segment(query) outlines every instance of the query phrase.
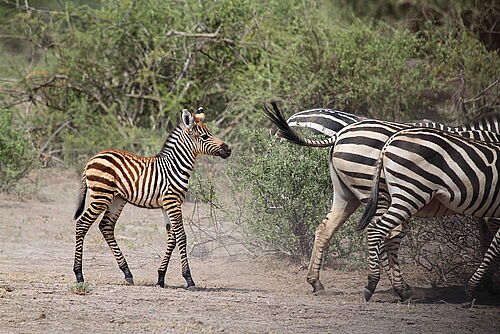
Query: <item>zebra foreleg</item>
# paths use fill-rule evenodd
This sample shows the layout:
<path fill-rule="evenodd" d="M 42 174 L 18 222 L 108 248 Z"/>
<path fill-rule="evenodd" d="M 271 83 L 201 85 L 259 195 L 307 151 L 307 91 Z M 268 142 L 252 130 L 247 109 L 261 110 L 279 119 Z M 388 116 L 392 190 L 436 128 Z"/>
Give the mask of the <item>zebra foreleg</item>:
<path fill-rule="evenodd" d="M 78 218 L 76 222 L 75 243 L 75 252 L 74 265 L 73 269 L 78 283 L 84 282 L 84 279 L 82 271 L 82 267 L 83 249 L 84 239 L 89 229 L 101 213 L 107 209 L 109 205 L 109 202 L 91 202 L 85 212 Z"/>
<path fill-rule="evenodd" d="M 173 229 L 177 240 L 177 244 L 179 245 L 179 249 L 181 261 L 182 269 L 182 274 L 187 283 L 187 289 L 195 289 L 195 284 L 192 278 L 188 262 L 187 253 L 187 240 L 184 228 L 182 222 L 182 218 L 176 223 L 178 224 L 173 225 Z"/>
<path fill-rule="evenodd" d="M 117 244 L 114 233 L 115 227 L 116 222 L 126 202 L 122 197 L 116 197 L 110 206 L 106 211 L 100 223 L 99 224 L 99 228 L 108 245 L 112 251 L 120 269 L 121 269 L 124 274 L 127 283 L 133 285 L 134 283 L 132 274 L 124 257 L 122 252 Z"/>
<path fill-rule="evenodd" d="M 479 267 L 472 276 L 469 280 L 466 286 L 466 291 L 469 296 L 473 295 L 476 289 L 493 268 L 497 267 L 499 263 L 500 259 L 500 230 L 498 230 L 493 239 Z"/>
<path fill-rule="evenodd" d="M 172 228 L 169 231 L 170 224 L 167 224 L 168 241 L 167 242 L 167 251 L 158 272 L 158 281 L 157 285 L 164 286 L 164 278 L 172 252 L 176 245 L 178 245 L 180 254 L 182 269 L 182 274 L 186 281 L 188 289 L 194 288 L 195 284 L 191 275 L 187 257 L 187 241 L 185 231 L 183 226 L 182 217 L 181 206 L 180 202 L 173 204 L 171 203 L 164 206 L 164 211 L 167 215 Z"/>
<path fill-rule="evenodd" d="M 167 234 L 167 249 L 164 257 L 158 270 L 158 280 L 156 284 L 157 285 L 163 288 L 165 285 L 165 278 L 166 272 L 169 262 L 172 253 L 176 246 L 176 237 L 172 229 L 172 226 L 169 219 L 167 214 L 164 212 L 165 223 Z"/>

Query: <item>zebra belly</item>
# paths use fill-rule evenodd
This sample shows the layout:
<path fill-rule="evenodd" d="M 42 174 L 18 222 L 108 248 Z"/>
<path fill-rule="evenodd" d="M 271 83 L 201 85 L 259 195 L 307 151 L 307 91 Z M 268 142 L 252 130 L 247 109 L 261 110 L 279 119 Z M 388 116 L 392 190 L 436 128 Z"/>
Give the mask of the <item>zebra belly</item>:
<path fill-rule="evenodd" d="M 448 216 L 458 214 L 447 206 L 440 202 L 438 198 L 433 198 L 430 203 L 429 203 L 417 212 L 416 216 L 424 218 L 440 217 L 444 216 Z"/>

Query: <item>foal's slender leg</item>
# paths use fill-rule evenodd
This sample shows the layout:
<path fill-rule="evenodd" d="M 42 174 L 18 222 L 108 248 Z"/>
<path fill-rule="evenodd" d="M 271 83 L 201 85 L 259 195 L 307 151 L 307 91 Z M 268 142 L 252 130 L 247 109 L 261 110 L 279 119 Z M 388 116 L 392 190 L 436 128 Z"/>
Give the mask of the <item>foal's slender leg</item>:
<path fill-rule="evenodd" d="M 181 206 L 183 199 L 177 195 L 171 194 L 165 198 L 163 208 L 162 206 L 163 211 L 168 217 L 170 223 L 172 228 L 169 229 L 170 225 L 167 223 L 167 231 L 168 235 L 167 246 L 167 251 L 158 271 L 158 281 L 157 285 L 164 286 L 164 278 L 172 252 L 176 245 L 179 245 L 179 249 L 182 268 L 182 274 L 186 281 L 188 288 L 194 288 L 195 284 L 192 278 L 188 264 L 187 251 L 187 240 L 183 225 Z"/>
<path fill-rule="evenodd" d="M 134 284 L 133 276 L 129 269 L 128 265 L 116 241 L 114 233 L 116 222 L 119 217 L 122 210 L 126 202 L 122 197 L 117 196 L 106 211 L 101 221 L 100 220 L 99 228 L 108 245 L 112 251 L 120 269 L 122 270 L 125 276 L 125 280 L 130 284 Z"/>
<path fill-rule="evenodd" d="M 95 199 L 91 194 L 90 199 L 90 203 L 88 207 L 84 213 L 77 219 L 76 224 L 76 231 L 74 267 L 74 271 L 76 278 L 77 282 L 84 282 L 84 279 L 82 271 L 83 245 L 85 236 L 91 226 L 99 216 L 103 212 L 108 208 L 110 204 L 112 199 L 101 195 L 99 199 Z"/>
<path fill-rule="evenodd" d="M 176 240 L 174 232 L 173 232 L 171 223 L 167 214 L 164 210 L 163 212 L 167 234 L 167 249 L 164 257 L 158 270 L 158 280 L 156 284 L 161 287 L 164 287 L 165 283 L 165 278 L 166 272 L 171 255 L 176 245 Z"/>

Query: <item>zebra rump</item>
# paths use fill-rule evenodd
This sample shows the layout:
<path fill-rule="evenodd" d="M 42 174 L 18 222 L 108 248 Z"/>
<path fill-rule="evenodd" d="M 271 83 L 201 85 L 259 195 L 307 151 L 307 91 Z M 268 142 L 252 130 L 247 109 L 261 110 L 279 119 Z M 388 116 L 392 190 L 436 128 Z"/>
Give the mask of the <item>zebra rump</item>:
<path fill-rule="evenodd" d="M 275 102 L 271 102 L 272 110 L 268 105 L 264 105 L 263 108 L 266 115 L 279 129 L 277 135 L 282 138 L 286 139 L 297 145 L 313 147 L 323 147 L 334 146 L 336 139 L 336 135 L 323 140 L 316 140 L 308 139 L 304 138 L 291 128 L 291 127 L 287 122 L 282 113 Z"/>

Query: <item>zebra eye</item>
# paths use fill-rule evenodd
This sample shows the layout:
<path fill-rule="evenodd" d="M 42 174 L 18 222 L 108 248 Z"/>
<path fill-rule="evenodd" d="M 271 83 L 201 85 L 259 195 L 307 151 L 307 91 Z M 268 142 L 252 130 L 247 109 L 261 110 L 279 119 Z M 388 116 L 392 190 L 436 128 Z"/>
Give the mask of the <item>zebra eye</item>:
<path fill-rule="evenodd" d="M 202 134 L 204 135 L 201 135 L 201 139 L 204 140 L 210 139 L 208 138 L 210 137 L 206 134 Z"/>

